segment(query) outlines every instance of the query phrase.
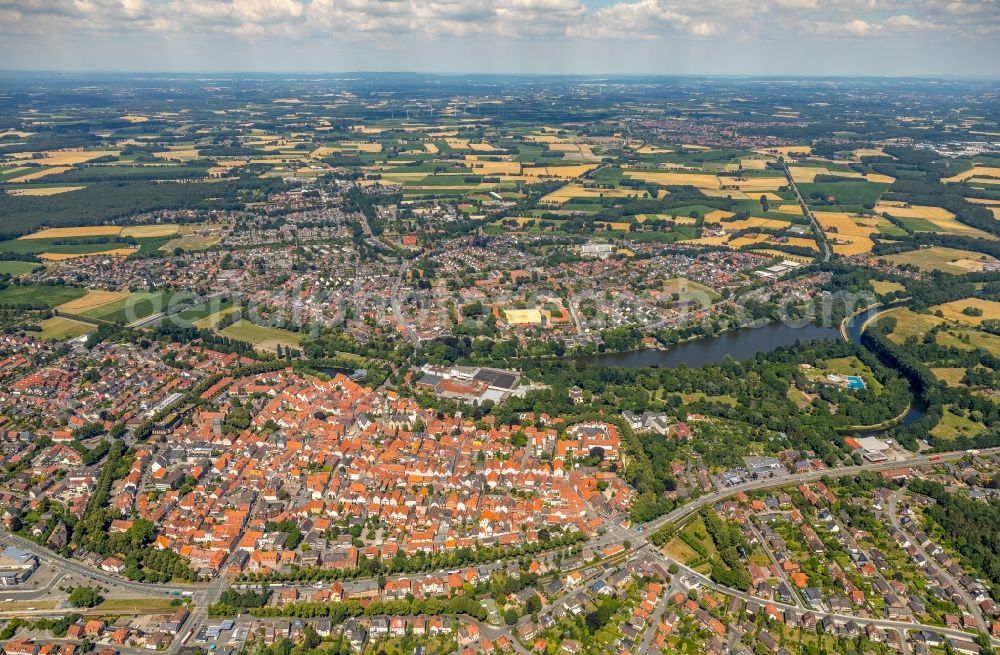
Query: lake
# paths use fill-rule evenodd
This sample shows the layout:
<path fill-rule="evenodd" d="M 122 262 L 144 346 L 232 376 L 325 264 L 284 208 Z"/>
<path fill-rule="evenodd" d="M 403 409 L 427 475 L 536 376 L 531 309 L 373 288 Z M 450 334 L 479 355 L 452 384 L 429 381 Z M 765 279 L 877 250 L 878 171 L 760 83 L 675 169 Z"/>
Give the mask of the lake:
<path fill-rule="evenodd" d="M 720 363 L 727 355 L 738 360 L 751 359 L 759 353 L 772 351 L 780 347 L 792 345 L 799 340 L 821 339 L 826 338 L 841 339 L 839 329 L 810 324 L 800 327 L 796 327 L 782 323 L 771 323 L 760 327 L 749 327 L 717 336 L 690 341 L 675 345 L 666 350 L 641 350 L 622 353 L 604 353 L 579 358 L 590 365 L 638 368 L 657 366 L 663 368 L 673 368 L 684 364 L 691 368 Z"/>

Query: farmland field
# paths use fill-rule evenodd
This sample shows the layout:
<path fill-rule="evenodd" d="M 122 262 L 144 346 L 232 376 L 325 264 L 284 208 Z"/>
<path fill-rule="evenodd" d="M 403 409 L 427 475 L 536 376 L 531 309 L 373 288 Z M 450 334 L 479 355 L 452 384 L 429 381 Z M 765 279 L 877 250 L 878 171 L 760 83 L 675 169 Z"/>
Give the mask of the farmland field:
<path fill-rule="evenodd" d="M 929 311 L 933 313 L 940 312 L 946 320 L 977 326 L 985 320 L 995 320 L 1000 319 L 1000 302 L 983 299 L 967 298 L 930 307 Z M 963 313 L 965 308 L 971 308 L 978 311 L 982 315 L 974 316 Z"/>
<path fill-rule="evenodd" d="M 18 238 L 19 241 L 41 239 L 69 239 L 85 237 L 116 236 L 120 234 L 123 229 L 119 226 L 85 226 L 81 227 L 59 228 L 52 228 L 41 230 Z"/>
<path fill-rule="evenodd" d="M 40 264 L 32 262 L 12 261 L 0 261 L 0 275 L 8 274 L 15 277 L 30 272 L 40 265 Z"/>
<path fill-rule="evenodd" d="M 981 271 L 984 263 L 997 263 L 996 259 L 989 255 L 981 253 L 938 246 L 927 248 L 882 257 L 893 264 L 908 264 L 914 266 L 923 271 L 941 271 L 956 274 Z"/>
<path fill-rule="evenodd" d="M 81 314 L 88 311 L 93 311 L 110 304 L 121 300 L 129 296 L 128 291 L 111 291 L 88 289 L 84 296 L 63 304 L 57 308 L 59 311 L 72 314 Z"/>
<path fill-rule="evenodd" d="M 114 301 L 86 311 L 79 312 L 81 316 L 96 320 L 117 323 L 128 323 L 151 315 L 162 310 L 169 301 L 170 294 L 166 292 L 136 292 L 127 295 Z"/>
<path fill-rule="evenodd" d="M 96 328 L 91 324 L 60 316 L 56 316 L 43 320 L 38 324 L 42 329 L 38 336 L 42 339 L 56 341 L 71 339 L 87 334 Z"/>
<path fill-rule="evenodd" d="M 24 286 L 10 286 L 4 289 L 0 289 L 0 304 L 21 304 L 42 305 L 48 308 L 52 308 L 85 295 L 87 290 L 77 287 L 50 285 L 26 285 Z"/>

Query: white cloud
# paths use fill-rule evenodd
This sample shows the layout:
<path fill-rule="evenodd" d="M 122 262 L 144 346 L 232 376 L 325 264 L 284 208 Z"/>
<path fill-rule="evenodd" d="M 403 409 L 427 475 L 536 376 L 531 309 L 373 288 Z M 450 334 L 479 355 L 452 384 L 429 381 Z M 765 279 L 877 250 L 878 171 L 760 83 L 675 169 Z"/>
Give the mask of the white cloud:
<path fill-rule="evenodd" d="M 259 35 L 292 42 L 331 38 L 347 42 L 363 39 L 451 37 L 461 39 L 495 39 L 654 40 L 668 38 L 725 38 L 745 42 L 781 42 L 804 34 L 823 39 L 858 38 L 879 39 L 932 30 L 957 37 L 982 38 L 1000 30 L 1000 3 L 995 0 L 621 0 L 604 7 L 589 10 L 582 0 L 0 0 L 0 34 L 35 34 L 60 38 L 106 33 L 140 35 L 145 32 L 174 32 L 180 37 L 195 35 L 229 35 L 235 38 Z"/>

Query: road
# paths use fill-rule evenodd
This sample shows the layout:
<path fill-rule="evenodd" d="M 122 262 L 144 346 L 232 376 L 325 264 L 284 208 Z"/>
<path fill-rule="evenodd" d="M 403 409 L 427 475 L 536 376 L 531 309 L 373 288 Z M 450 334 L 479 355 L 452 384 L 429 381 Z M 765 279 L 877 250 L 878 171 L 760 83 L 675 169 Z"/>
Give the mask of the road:
<path fill-rule="evenodd" d="M 631 541 L 633 548 L 626 561 L 633 559 L 646 550 L 667 565 L 676 564 L 687 578 L 727 595 L 760 602 L 757 598 L 738 590 L 718 585 L 705 576 L 687 568 L 658 550 L 643 536 L 668 523 L 675 523 L 690 516 L 706 506 L 740 493 L 789 486 L 821 479 L 855 475 L 861 472 L 906 467 L 925 466 L 959 459 L 967 454 L 964 450 L 921 456 L 905 461 L 836 468 L 766 479 L 726 488 L 706 494 L 658 519 L 641 526 L 642 533 L 625 528 L 616 522 L 605 522 L 605 534 L 589 543 L 594 548 Z M 166 655 L 175 655 L 183 643 L 199 631 L 207 619 L 208 606 L 217 601 L 227 583 L 225 575 L 218 575 L 206 585 L 165 585 L 131 582 L 89 567 L 76 560 L 69 560 L 53 553 L 35 543 L 0 528 L 0 535 L 6 542 L 38 555 L 40 560 L 64 571 L 89 578 L 106 585 L 144 595 L 163 596 L 185 591 L 196 591 L 196 606 L 168 650 Z M 880 629 L 925 630 L 966 639 L 972 638 L 968 632 L 901 621 L 872 620 Z M 594 566 L 590 574 L 574 588 L 570 589 L 543 607 L 542 613 L 552 610 L 571 595 L 605 572 L 602 568 Z M 503 635 L 517 642 L 514 629 L 504 626 L 488 626 L 492 638 Z M 814 612 L 818 619 L 829 616 L 841 621 L 858 620 L 858 616 Z M 772 601 L 778 608 L 802 610 L 796 606 Z M 1000 453 L 1000 448 L 982 449 L 981 454 Z M 531 619 L 525 615 L 514 627 Z M 527 653 L 517 646 L 518 653 Z"/>
<path fill-rule="evenodd" d="M 989 626 L 979 607 L 964 587 L 943 567 L 938 566 L 937 562 L 923 547 L 920 543 L 902 527 L 898 518 L 897 509 L 898 502 L 907 489 L 904 487 L 894 493 L 890 498 L 887 510 L 889 516 L 890 524 L 905 535 L 914 546 L 918 553 L 928 562 L 928 566 L 931 570 L 935 570 L 957 590 L 968 611 L 975 619 L 978 629 L 984 632 L 989 632 Z"/>
<path fill-rule="evenodd" d="M 804 213 L 810 220 L 816 234 L 816 238 L 820 245 L 823 251 L 823 257 L 822 261 L 826 262 L 830 260 L 831 256 L 831 249 L 823 231 L 811 211 L 809 207 L 802 197 L 791 174 L 788 169 L 787 164 L 782 164 L 791 188 L 795 194 L 798 202 Z"/>
<path fill-rule="evenodd" d="M 165 585 L 130 581 L 89 566 L 78 560 L 68 559 L 54 553 L 34 542 L 12 533 L 0 526 L 0 541 L 36 555 L 40 561 L 66 572 L 112 587 L 123 589 L 142 595 L 153 596 L 171 596 L 184 591 L 198 590 L 200 586 L 196 583 L 184 585 Z"/>
<path fill-rule="evenodd" d="M 394 317 L 396 322 L 403 331 L 406 338 L 412 343 L 415 348 L 419 348 L 420 343 L 419 339 L 413 329 L 404 319 L 402 312 L 402 299 L 400 296 L 402 281 L 408 269 L 408 261 L 403 259 L 396 277 L 393 283 L 390 294 L 390 303 Z"/>
<path fill-rule="evenodd" d="M 867 471 L 877 471 L 928 465 L 960 459 L 966 455 L 966 451 L 952 451 L 929 455 L 924 455 L 901 461 L 894 461 L 875 464 L 867 464 L 827 469 L 758 480 L 709 493 L 655 520 L 645 524 L 644 533 L 649 533 L 668 523 L 674 523 L 695 513 L 705 506 L 710 505 L 741 492 L 749 492 L 788 486 L 793 484 L 816 481 L 826 477 L 833 478 L 851 476 Z M 1000 453 L 1000 448 L 982 449 L 981 454 Z"/>

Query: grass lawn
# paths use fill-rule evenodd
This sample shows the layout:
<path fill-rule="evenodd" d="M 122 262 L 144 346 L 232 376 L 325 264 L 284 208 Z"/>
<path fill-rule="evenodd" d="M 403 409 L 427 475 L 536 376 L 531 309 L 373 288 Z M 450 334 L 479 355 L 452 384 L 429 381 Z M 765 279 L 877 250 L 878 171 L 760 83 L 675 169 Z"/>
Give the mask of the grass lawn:
<path fill-rule="evenodd" d="M 946 406 L 940 422 L 931 430 L 931 434 L 937 438 L 946 439 L 953 439 L 963 436 L 971 437 L 986 429 L 984 425 L 953 413 L 950 406 Z"/>
<path fill-rule="evenodd" d="M 113 598 L 106 599 L 95 608 L 98 610 L 129 610 L 134 609 L 138 611 L 173 611 L 177 609 L 171 605 L 171 598 Z"/>
<path fill-rule="evenodd" d="M 932 373 L 940 380 L 945 382 L 949 386 L 959 386 L 961 380 L 964 376 L 966 371 L 965 367 L 939 367 L 937 368 L 931 368 Z"/>
<path fill-rule="evenodd" d="M 880 280 L 870 280 L 869 283 L 875 292 L 879 294 L 883 294 L 905 290 L 905 287 L 901 284 L 896 282 Z"/>
<path fill-rule="evenodd" d="M 668 556 L 684 564 L 698 558 L 697 553 L 686 543 L 679 537 L 674 536 L 664 547 L 663 552 Z"/>
<path fill-rule="evenodd" d="M 303 335 L 279 328 L 260 326 L 245 320 L 240 320 L 220 331 L 220 335 L 233 339 L 250 343 L 260 350 L 276 350 L 278 345 L 297 347 Z"/>
<path fill-rule="evenodd" d="M 7 274 L 16 277 L 29 272 L 41 264 L 34 262 L 10 261 L 0 261 L 0 275 Z"/>
<path fill-rule="evenodd" d="M 663 287 L 664 292 L 678 297 L 677 302 L 693 302 L 700 308 L 707 306 L 720 297 L 718 293 L 706 286 L 683 278 L 675 278 L 664 282 Z"/>
<path fill-rule="evenodd" d="M 737 402 L 736 398 L 730 395 L 709 395 L 702 392 L 693 392 L 686 394 L 681 394 L 681 397 L 684 403 L 687 404 L 698 401 L 718 402 L 724 404 L 732 406 L 736 406 Z"/>
<path fill-rule="evenodd" d="M 194 321 L 194 326 L 203 329 L 216 329 L 220 321 L 234 312 L 237 311 L 237 307 L 231 306 L 212 314 L 208 315 Z"/>
<path fill-rule="evenodd" d="M 39 338 L 47 340 L 60 341 L 75 338 L 93 331 L 96 328 L 91 324 L 59 316 L 40 321 L 39 325 L 43 330 L 38 334 Z"/>
<path fill-rule="evenodd" d="M 87 290 L 78 287 L 47 285 L 26 285 L 24 286 L 13 286 L 0 290 L 0 304 L 21 304 L 44 305 L 49 309 L 83 296 Z"/>
<path fill-rule="evenodd" d="M 801 409 L 805 409 L 811 405 L 811 400 L 804 392 L 793 386 L 789 386 L 786 396 Z"/>

